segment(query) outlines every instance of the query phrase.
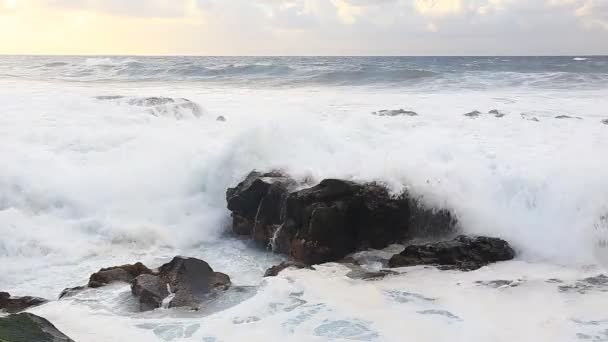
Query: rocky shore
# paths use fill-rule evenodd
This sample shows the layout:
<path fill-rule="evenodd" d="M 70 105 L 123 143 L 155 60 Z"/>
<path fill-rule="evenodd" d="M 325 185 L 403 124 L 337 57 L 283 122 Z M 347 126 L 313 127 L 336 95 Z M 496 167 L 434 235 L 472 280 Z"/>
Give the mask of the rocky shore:
<path fill-rule="evenodd" d="M 331 262 L 339 262 L 351 269 L 347 277 L 360 280 L 375 280 L 400 273 L 389 269 L 372 271 L 364 269 L 350 254 L 371 249 L 382 249 L 392 244 L 405 244 L 404 250 L 383 262 L 389 268 L 429 265 L 443 269 L 474 270 L 494 262 L 510 260 L 515 257 L 515 252 L 506 241 L 492 237 L 478 237 L 458 235 L 461 228 L 455 215 L 447 208 L 428 208 L 408 193 L 393 194 L 383 185 L 376 183 L 360 183 L 337 179 L 326 179 L 313 186 L 306 185 L 281 172 L 275 171 L 265 173 L 252 171 L 238 184 L 226 192 L 227 206 L 231 213 L 232 221 L 231 230 L 233 234 L 251 239 L 262 248 L 288 256 L 289 260 L 266 270 L 265 277 L 278 276 L 284 269 L 293 268 L 315 271 L 314 265 Z M 232 285 L 229 275 L 214 271 L 208 263 L 199 259 L 177 256 L 169 262 L 154 269 L 140 263 L 104 268 L 91 275 L 86 285 L 65 289 L 59 296 L 60 301 L 88 288 L 99 288 L 118 282 L 130 284 L 132 295 L 138 300 L 140 311 L 180 307 L 189 310 L 198 310 L 215 298 L 228 295 Z M 8 293 L 0 292 L 0 310 L 12 315 L 0 318 L 0 342 L 43 341 L 73 341 L 44 319 L 28 313 L 18 313 L 31 307 L 44 304 L 48 300 L 32 297 L 13 297 Z M 415 238 L 433 242 L 419 244 L 411 243 Z"/>

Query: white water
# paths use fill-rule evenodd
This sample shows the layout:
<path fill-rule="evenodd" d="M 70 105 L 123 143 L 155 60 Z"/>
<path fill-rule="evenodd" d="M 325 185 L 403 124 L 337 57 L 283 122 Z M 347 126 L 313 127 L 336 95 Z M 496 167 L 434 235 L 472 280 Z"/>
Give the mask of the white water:
<path fill-rule="evenodd" d="M 602 293 L 562 293 L 546 279 L 559 278 L 567 283 L 603 272 L 601 243 L 608 231 L 599 218 L 608 212 L 607 158 L 608 127 L 599 122 L 608 116 L 607 90 L 561 91 L 517 89 L 421 92 L 384 88 L 236 88 L 183 83 L 75 83 L 3 80 L 0 86 L 0 265 L 0 289 L 16 294 L 55 298 L 63 288 L 85 283 L 88 275 L 101 267 L 141 261 L 154 268 L 177 254 L 204 258 L 217 270 L 228 273 L 237 285 L 261 285 L 254 297 L 223 311 L 195 314 L 166 309 L 146 314 L 133 314 L 128 286 L 114 286 L 31 310 L 46 317 L 77 341 L 266 341 L 270 339 L 296 341 L 328 340 L 419 341 L 573 341 L 580 334 L 601 337 L 608 324 Z M 453 208 L 466 231 L 506 238 L 519 252 L 518 259 L 469 273 L 447 272 L 418 268 L 404 270 L 407 274 L 375 283 L 345 279 L 343 266 L 324 265 L 319 272 L 300 271 L 261 281 L 262 271 L 282 258 L 259 251 L 222 234 L 230 216 L 225 208 L 224 191 L 253 169 L 281 168 L 298 177 L 337 177 L 384 181 L 396 191 L 407 185 L 431 204 Z M 99 95 L 160 96 L 191 99 L 204 109 L 202 117 L 153 116 L 143 107 L 94 99 Z M 474 285 L 474 280 L 519 279 L 527 280 L 517 288 L 497 289 Z M 418 117 L 376 117 L 371 111 L 400 108 L 417 111 Z M 476 109 L 485 112 L 495 108 L 507 114 L 503 119 L 485 114 L 475 120 L 461 115 Z M 579 116 L 584 120 L 553 119 L 560 114 Z M 539 118 L 539 123 L 521 118 L 521 112 Z M 226 123 L 214 120 L 220 114 L 227 118 Z"/>

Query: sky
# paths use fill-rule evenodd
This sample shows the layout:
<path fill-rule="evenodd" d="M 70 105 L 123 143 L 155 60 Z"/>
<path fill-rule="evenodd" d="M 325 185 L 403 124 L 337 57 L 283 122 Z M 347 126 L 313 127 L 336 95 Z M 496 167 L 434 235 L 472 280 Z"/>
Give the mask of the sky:
<path fill-rule="evenodd" d="M 0 54 L 80 54 L 103 55 L 555 55 L 608 54 L 608 0 L 0 0 Z"/>

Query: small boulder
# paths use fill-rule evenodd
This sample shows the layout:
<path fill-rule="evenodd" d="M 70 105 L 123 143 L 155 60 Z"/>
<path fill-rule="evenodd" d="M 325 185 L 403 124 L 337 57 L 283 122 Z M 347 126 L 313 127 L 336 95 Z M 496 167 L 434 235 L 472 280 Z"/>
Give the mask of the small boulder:
<path fill-rule="evenodd" d="M 17 313 L 32 307 L 44 304 L 44 303 L 49 302 L 45 299 L 36 297 L 27 296 L 21 297 L 12 297 L 9 293 L 5 292 L 0 292 L 0 311 L 4 311 L 10 313 Z"/>
<path fill-rule="evenodd" d="M 419 115 L 416 112 L 402 109 L 399 109 L 395 110 L 382 110 L 375 112 L 371 113 L 374 115 L 381 116 L 392 116 L 390 117 L 399 116 L 404 116 L 402 115 L 409 116 L 415 116 Z"/>
<path fill-rule="evenodd" d="M 216 121 L 221 122 L 225 122 L 226 120 L 226 118 L 225 117 L 220 115 L 220 117 L 219 115 L 216 119 Z"/>
<path fill-rule="evenodd" d="M 476 110 L 469 112 L 462 115 L 472 118 L 475 118 L 480 116 L 481 114 L 482 113 Z"/>
<path fill-rule="evenodd" d="M 273 277 L 278 275 L 279 273 L 288 268 L 305 269 L 311 270 L 315 270 L 314 268 L 306 264 L 300 262 L 294 261 L 288 261 L 286 262 L 282 262 L 281 264 L 273 266 L 267 270 L 266 271 L 264 275 L 264 277 Z"/>
<path fill-rule="evenodd" d="M 605 119 L 600 122 L 603 124 L 608 125 L 608 119 Z"/>
<path fill-rule="evenodd" d="M 101 269 L 90 276 L 88 286 L 91 288 L 96 288 L 104 286 L 114 282 L 130 282 L 137 277 L 143 274 L 149 274 L 153 272 L 140 262 L 137 263 Z"/>
<path fill-rule="evenodd" d="M 447 266 L 465 271 L 475 270 L 494 262 L 510 260 L 515 257 L 515 252 L 506 241 L 497 238 L 459 236 L 453 240 L 419 245 L 411 245 L 406 247 L 404 251 L 399 254 L 394 255 L 389 261 L 389 267 L 400 267 L 420 265 L 430 265 Z"/>
<path fill-rule="evenodd" d="M 5 317 L 0 317 L 0 341 L 5 342 L 75 342 L 58 330 L 54 325 L 44 318 L 28 313 L 12 314 Z"/>
<path fill-rule="evenodd" d="M 218 292 L 227 290 L 231 284 L 230 279 L 226 274 L 215 272 L 205 261 L 193 258 L 176 257 L 170 262 L 163 265 L 154 274 L 142 274 L 133 280 L 131 288 L 133 294 L 139 298 L 141 311 L 145 311 L 160 307 L 165 303 L 169 307 L 189 307 L 196 310 L 207 299 Z"/>

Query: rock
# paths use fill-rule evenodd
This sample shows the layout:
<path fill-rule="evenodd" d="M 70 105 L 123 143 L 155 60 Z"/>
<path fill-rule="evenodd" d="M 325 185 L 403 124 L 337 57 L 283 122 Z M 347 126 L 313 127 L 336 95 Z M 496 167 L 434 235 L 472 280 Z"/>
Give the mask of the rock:
<path fill-rule="evenodd" d="M 498 118 L 501 118 L 505 116 L 507 114 L 505 114 L 501 112 L 496 109 L 492 109 L 494 110 L 490 110 L 488 113 L 493 115 Z"/>
<path fill-rule="evenodd" d="M 27 296 L 21 297 L 12 297 L 9 293 L 5 292 L 0 292 L 0 311 L 4 311 L 10 313 L 17 313 L 32 307 L 44 304 L 44 303 L 49 302 L 45 299 L 36 297 Z"/>
<path fill-rule="evenodd" d="M 594 291 L 599 292 L 608 292 L 608 276 L 602 274 L 595 276 L 576 281 L 574 284 L 568 285 L 562 285 L 558 287 L 560 292 L 577 292 L 583 294 Z"/>
<path fill-rule="evenodd" d="M 538 122 L 541 121 L 537 118 L 526 113 L 522 113 L 521 116 L 524 119 L 530 121 Z"/>
<path fill-rule="evenodd" d="M 52 324 L 47 320 L 41 317 L 28 313 L 22 313 L 0 318 L 0 341 L 5 342 L 72 342 L 74 341 L 61 332 Z"/>
<path fill-rule="evenodd" d="M 219 291 L 226 291 L 231 284 L 230 279 L 226 274 L 215 272 L 205 261 L 193 258 L 176 257 L 170 262 L 163 265 L 153 274 L 142 274 L 133 280 L 131 288 L 133 294 L 139 298 L 141 311 L 145 311 L 160 307 L 164 302 L 169 307 L 188 307 L 197 310 L 201 304 Z"/>
<path fill-rule="evenodd" d="M 471 117 L 471 118 L 475 118 L 481 115 L 481 112 L 477 111 L 478 110 L 474 110 L 474 111 L 464 114 L 464 116 Z"/>
<path fill-rule="evenodd" d="M 510 260 L 514 258 L 515 252 L 506 241 L 496 238 L 459 236 L 453 240 L 419 245 L 411 245 L 406 247 L 404 251 L 399 254 L 394 255 L 389 261 L 389 267 L 399 267 L 421 265 L 436 265 L 447 266 L 465 271 L 475 270 L 494 262 Z"/>
<path fill-rule="evenodd" d="M 600 122 L 607 125 L 608 125 L 608 119 L 605 119 Z"/>
<path fill-rule="evenodd" d="M 130 282 L 137 277 L 143 274 L 149 274 L 153 272 L 140 262 L 132 265 L 125 265 L 101 269 L 101 270 L 91 275 L 89 281 L 88 286 L 91 288 L 96 288 L 107 285 L 113 282 Z"/>
<path fill-rule="evenodd" d="M 475 284 L 482 286 L 485 286 L 498 289 L 507 288 L 517 287 L 523 284 L 525 280 L 519 279 L 515 280 L 503 280 L 481 281 L 475 281 Z"/>
<path fill-rule="evenodd" d="M 402 109 L 398 109 L 396 110 L 382 110 L 375 112 L 371 113 L 374 115 L 381 116 L 397 116 L 404 115 L 411 116 L 415 116 L 419 115 L 416 112 Z"/>
<path fill-rule="evenodd" d="M 223 122 L 227 121 L 225 120 L 227 119 L 223 116 L 218 116 L 216 119 L 216 121 Z"/>
<path fill-rule="evenodd" d="M 239 235 L 245 235 L 252 236 L 254 240 L 263 245 L 267 246 L 274 236 L 275 232 L 283 220 L 281 210 L 289 192 L 296 184 L 294 180 L 277 171 L 266 173 L 261 173 L 253 171 L 249 174 L 244 181 L 240 183 L 234 188 L 229 188 L 226 194 L 228 209 L 232 211 L 233 225 L 233 232 Z"/>
<path fill-rule="evenodd" d="M 264 246 L 271 245 L 274 251 L 289 255 L 292 260 L 308 264 L 315 264 L 339 260 L 356 251 L 369 248 L 380 249 L 392 243 L 401 242 L 412 237 L 427 236 L 443 236 L 453 233 L 457 222 L 448 210 L 433 210 L 426 208 L 406 193 L 398 196 L 392 195 L 385 186 L 375 183 L 358 183 L 336 179 L 327 179 L 312 187 L 294 191 L 295 183 L 291 178 L 279 173 L 264 174 L 252 171 L 237 187 L 228 189 L 227 194 L 228 208 L 232 211 L 233 223 L 233 231 L 238 234 L 250 236 Z"/>
<path fill-rule="evenodd" d="M 182 119 L 186 116 L 197 118 L 202 116 L 203 112 L 200 106 L 196 103 L 188 99 L 182 98 L 156 97 L 130 97 L 109 95 L 111 96 L 100 96 L 94 97 L 98 100 L 114 102 L 119 104 L 139 107 L 145 109 L 145 111 L 154 116 L 172 116 L 177 119 Z"/>
<path fill-rule="evenodd" d="M 300 262 L 294 261 L 288 261 L 286 262 L 282 262 L 281 264 L 273 266 L 267 270 L 266 271 L 264 275 L 264 277 L 273 277 L 278 275 L 279 273 L 288 268 L 305 269 L 311 270 L 315 270 L 314 268 L 306 264 Z"/>
<path fill-rule="evenodd" d="M 356 280 L 378 280 L 382 279 L 387 276 L 392 275 L 397 275 L 400 273 L 390 270 L 368 271 L 360 267 L 351 267 L 352 270 L 346 274 L 348 278 Z"/>
<path fill-rule="evenodd" d="M 63 290 L 62 291 L 59 296 L 59 299 L 71 297 L 88 288 L 87 286 L 76 286 L 78 287 L 67 288 Z"/>
<path fill-rule="evenodd" d="M 565 115 L 559 115 L 554 118 L 559 119 L 575 119 L 582 120 L 582 118 L 580 117 L 576 117 Z"/>

